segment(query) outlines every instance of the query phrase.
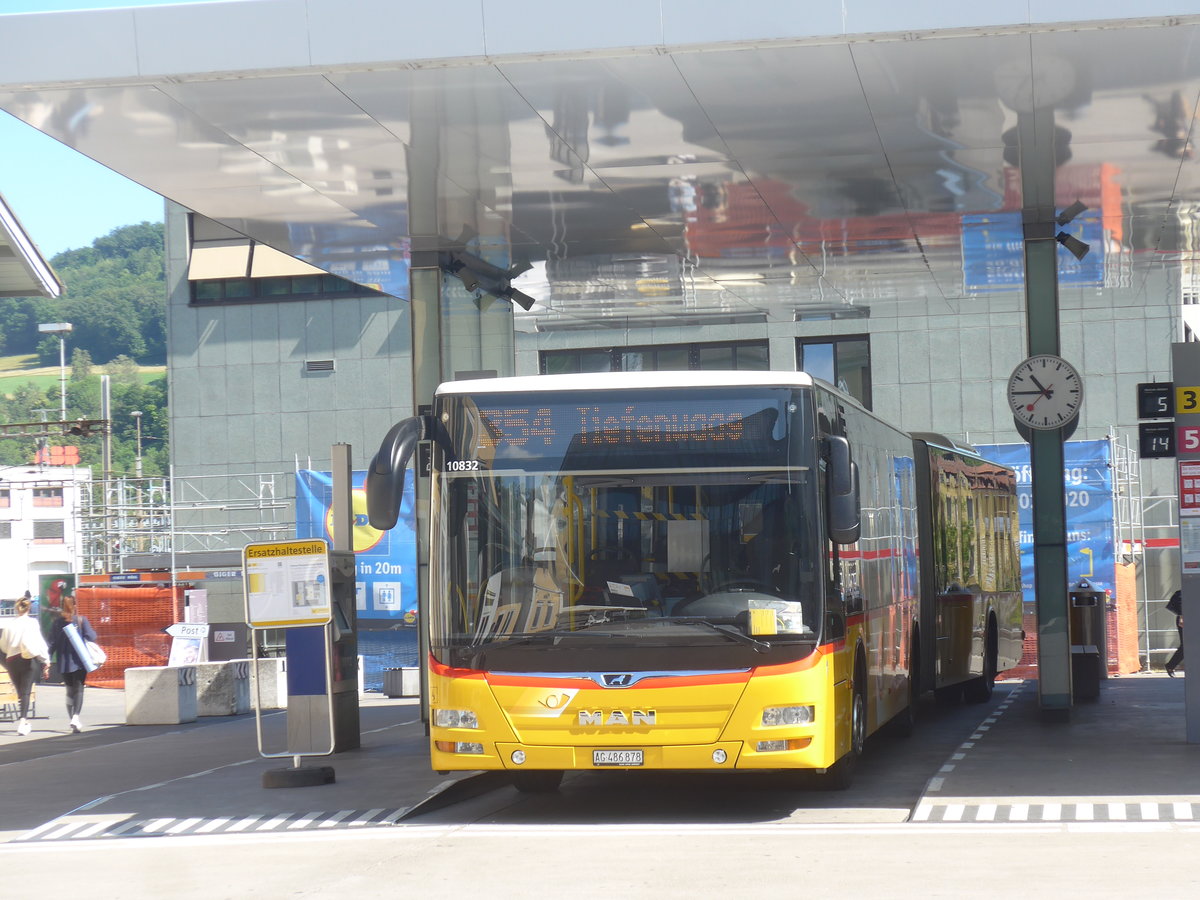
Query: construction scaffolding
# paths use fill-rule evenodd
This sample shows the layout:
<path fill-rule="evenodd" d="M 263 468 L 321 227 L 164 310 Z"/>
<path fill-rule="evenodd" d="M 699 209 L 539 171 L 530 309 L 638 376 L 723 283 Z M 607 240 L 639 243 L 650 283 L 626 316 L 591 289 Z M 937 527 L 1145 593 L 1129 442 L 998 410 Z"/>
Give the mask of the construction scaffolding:
<path fill-rule="evenodd" d="M 135 554 L 163 554 L 171 556 L 201 551 L 241 550 L 245 543 L 292 538 L 295 531 L 292 473 L 253 473 L 215 476 L 119 478 L 81 483 L 80 511 L 83 573 L 123 572 L 125 558 Z"/>

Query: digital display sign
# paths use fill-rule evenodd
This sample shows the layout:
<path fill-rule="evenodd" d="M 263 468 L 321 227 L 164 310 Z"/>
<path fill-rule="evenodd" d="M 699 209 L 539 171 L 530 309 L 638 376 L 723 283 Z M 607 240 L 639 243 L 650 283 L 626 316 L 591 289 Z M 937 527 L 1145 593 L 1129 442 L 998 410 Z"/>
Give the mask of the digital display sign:
<path fill-rule="evenodd" d="M 1137 389 L 1138 419 L 1160 419 L 1173 417 L 1175 412 L 1173 382 L 1157 382 L 1155 383 L 1138 383 Z"/>
<path fill-rule="evenodd" d="M 1159 458 L 1174 457 L 1176 453 L 1176 444 L 1175 425 L 1169 421 L 1161 423 L 1139 423 L 1139 457 L 1144 458 Z"/>
<path fill-rule="evenodd" d="M 452 439 L 453 455 L 441 467 L 449 472 L 504 467 L 574 470 L 661 467 L 688 465 L 731 465 L 733 456 L 746 465 L 783 464 L 786 458 L 789 420 L 797 408 L 788 389 L 756 389 L 727 396 L 713 390 L 688 389 L 674 392 L 572 392 L 554 393 L 530 403 L 528 395 L 492 395 L 447 399 L 464 405 L 460 414 L 451 414 L 451 419 L 472 423 Z"/>

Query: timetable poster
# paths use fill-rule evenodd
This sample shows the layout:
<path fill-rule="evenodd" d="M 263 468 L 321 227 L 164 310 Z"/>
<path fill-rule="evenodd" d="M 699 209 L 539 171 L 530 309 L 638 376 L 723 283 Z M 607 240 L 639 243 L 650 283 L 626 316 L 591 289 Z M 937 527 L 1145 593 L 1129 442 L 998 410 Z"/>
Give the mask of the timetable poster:
<path fill-rule="evenodd" d="M 243 568 L 248 623 L 254 627 L 283 627 L 327 624 L 331 619 L 331 602 L 328 545 L 320 539 L 247 544 L 243 552 Z"/>

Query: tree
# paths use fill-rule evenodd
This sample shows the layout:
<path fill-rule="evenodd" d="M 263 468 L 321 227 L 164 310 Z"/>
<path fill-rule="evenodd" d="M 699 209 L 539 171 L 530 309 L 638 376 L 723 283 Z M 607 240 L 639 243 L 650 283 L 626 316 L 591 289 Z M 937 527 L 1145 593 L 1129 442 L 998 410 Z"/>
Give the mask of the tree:
<path fill-rule="evenodd" d="M 72 352 L 71 363 L 71 380 L 74 381 L 89 377 L 92 373 L 93 366 L 91 354 L 86 350 L 81 348 L 77 348 Z"/>

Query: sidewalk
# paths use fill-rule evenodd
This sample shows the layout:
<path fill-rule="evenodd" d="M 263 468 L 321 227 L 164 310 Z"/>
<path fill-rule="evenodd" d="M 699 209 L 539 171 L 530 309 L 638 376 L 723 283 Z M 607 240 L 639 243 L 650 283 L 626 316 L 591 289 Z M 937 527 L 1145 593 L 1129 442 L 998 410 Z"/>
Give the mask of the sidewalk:
<path fill-rule="evenodd" d="M 35 689 L 35 703 L 30 720 L 33 730 L 28 736 L 21 737 L 16 734 L 16 719 L 0 720 L 0 749 L 12 743 L 21 743 L 71 734 L 66 708 L 65 687 L 60 684 L 38 684 Z M 87 730 L 106 729 L 125 725 L 124 691 L 85 687 L 83 711 L 81 718 Z"/>
<path fill-rule="evenodd" d="M 1121 821 L 1200 821 L 1200 745 L 1186 743 L 1184 704 L 1184 678 L 1169 679 L 1162 673 L 1111 677 L 1103 682 L 1098 700 L 1074 704 L 1067 723 L 1047 722 L 1038 708 L 1037 681 L 1028 681 L 988 717 L 935 775 L 913 814 L 912 821 L 1065 821 L 1088 822 Z"/>

